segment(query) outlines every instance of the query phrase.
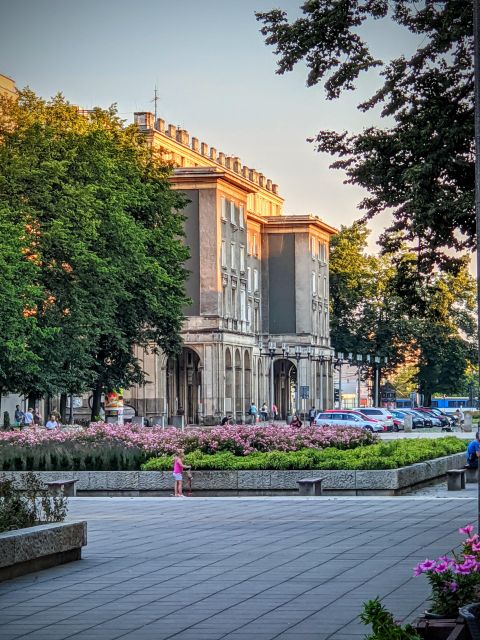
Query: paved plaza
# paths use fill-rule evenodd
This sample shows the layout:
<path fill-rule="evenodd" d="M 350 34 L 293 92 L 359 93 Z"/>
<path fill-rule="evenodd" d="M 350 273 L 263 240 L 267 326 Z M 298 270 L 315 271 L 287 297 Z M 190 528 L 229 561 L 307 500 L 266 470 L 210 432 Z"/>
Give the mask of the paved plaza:
<path fill-rule="evenodd" d="M 0 584 L 0 640 L 62 640 L 68 638 L 83 640 L 248 640 L 334 640 L 361 639 L 366 631 L 357 618 L 363 601 L 380 594 L 397 619 L 411 619 L 426 607 L 427 587 L 424 577 L 412 579 L 412 568 L 418 561 L 444 553 L 460 543 L 457 527 L 476 520 L 475 493 L 462 493 L 458 496 L 445 498 L 430 496 L 382 498 L 183 498 L 72 498 L 69 519 L 88 519 L 89 542 L 82 560 Z"/>

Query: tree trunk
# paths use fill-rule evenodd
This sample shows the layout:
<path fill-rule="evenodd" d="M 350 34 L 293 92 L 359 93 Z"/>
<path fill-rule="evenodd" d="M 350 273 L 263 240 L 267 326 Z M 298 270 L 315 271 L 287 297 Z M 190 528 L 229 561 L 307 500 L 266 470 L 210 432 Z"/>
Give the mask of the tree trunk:
<path fill-rule="evenodd" d="M 67 395 L 66 393 L 62 393 L 60 397 L 60 413 L 62 425 L 66 422 L 66 413 L 67 399 Z"/>
<path fill-rule="evenodd" d="M 69 424 L 73 424 L 74 421 L 73 416 L 73 394 L 70 394 L 69 397 L 70 406 L 69 409 Z"/>
<path fill-rule="evenodd" d="M 52 410 L 52 398 L 50 394 L 47 394 L 47 395 L 45 399 L 45 413 L 44 417 L 45 421 L 46 422 L 51 414 Z"/>
<path fill-rule="evenodd" d="M 97 420 L 100 415 L 101 407 L 101 398 L 103 390 L 103 386 L 98 382 L 96 386 L 93 390 L 92 403 L 91 420 L 93 421 Z"/>
<path fill-rule="evenodd" d="M 36 397 L 35 393 L 29 393 L 28 398 L 28 404 L 27 409 L 31 408 L 31 409 L 35 410 L 36 408 L 37 397 Z"/>
<path fill-rule="evenodd" d="M 432 396 L 431 392 L 425 392 L 423 398 L 423 406 L 428 407 L 432 406 L 431 405 Z"/>

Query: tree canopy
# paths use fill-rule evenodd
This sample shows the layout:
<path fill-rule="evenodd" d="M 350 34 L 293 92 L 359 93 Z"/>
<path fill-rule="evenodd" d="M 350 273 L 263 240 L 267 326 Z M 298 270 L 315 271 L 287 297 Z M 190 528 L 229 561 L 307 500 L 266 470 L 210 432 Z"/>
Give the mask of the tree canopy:
<path fill-rule="evenodd" d="M 170 167 L 164 165 L 146 145 L 134 126 L 126 127 L 113 110 L 94 109 L 86 115 L 60 96 L 46 102 L 27 90 L 20 92 L 18 102 L 3 98 L 0 108 L 0 224 L 8 228 L 13 249 L 7 249 L 0 241 L 0 264 L 13 251 L 16 265 L 27 274 L 27 299 L 24 280 L 12 278 L 4 299 L 10 298 L 10 305 L 5 304 L 11 329 L 1 333 L 1 340 L 20 340 L 28 351 L 30 367 L 4 371 L 9 390 L 39 395 L 52 393 L 79 393 L 89 388 L 95 391 L 97 414 L 101 392 L 143 381 L 144 374 L 134 353 L 135 346 L 172 352 L 179 347 L 186 274 L 184 263 L 188 253 L 182 241 L 184 198 L 169 186 Z"/>
<path fill-rule="evenodd" d="M 387 373 L 402 380 L 401 370 L 405 368 L 409 370 L 408 385 L 413 381 L 428 403 L 433 393 L 457 394 L 463 392 L 471 376 L 472 365 L 475 361 L 476 317 L 475 283 L 468 271 L 468 263 L 465 259 L 455 274 L 436 271 L 428 277 L 418 273 L 418 255 L 403 245 L 395 257 L 367 254 L 368 231 L 364 224 L 355 224 L 350 227 L 342 227 L 339 233 L 332 238 L 330 257 L 331 331 L 332 342 L 338 351 L 384 356 L 388 358 Z"/>
<path fill-rule="evenodd" d="M 321 131 L 313 138 L 319 150 L 337 158 L 332 167 L 346 171 L 346 182 L 363 187 L 370 193 L 359 205 L 366 220 L 387 209 L 393 212 L 393 224 L 382 234 L 381 243 L 386 251 L 396 252 L 405 241 L 416 244 L 419 259 L 418 268 L 428 274 L 436 265 L 452 270 L 463 268 L 457 252 L 475 248 L 474 181 L 473 39 L 473 4 L 466 0 L 429 2 L 419 5 L 412 0 L 307 0 L 302 6 L 302 17 L 289 22 L 286 12 L 278 9 L 257 14 L 266 43 L 273 46 L 278 57 L 278 73 L 283 74 L 302 61 L 308 67 L 307 84 L 311 86 L 323 82 L 327 99 L 336 99 L 344 90 L 354 90 L 359 75 L 380 66 L 383 84 L 373 96 L 357 107 L 364 112 L 379 107 L 387 125 L 383 128 L 369 126 L 357 135 L 342 131 Z M 367 20 L 391 20 L 418 37 L 420 45 L 411 57 L 402 56 L 389 61 L 378 60 L 371 53 L 371 46 L 362 35 L 362 26 Z"/>

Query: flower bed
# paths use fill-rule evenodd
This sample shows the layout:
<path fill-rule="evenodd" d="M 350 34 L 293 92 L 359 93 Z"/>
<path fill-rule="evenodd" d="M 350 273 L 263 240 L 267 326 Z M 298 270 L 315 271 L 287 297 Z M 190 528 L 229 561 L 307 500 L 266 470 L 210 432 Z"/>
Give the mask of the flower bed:
<path fill-rule="evenodd" d="M 196 429 L 183 432 L 175 429 L 145 428 L 127 425 L 123 426 L 94 422 L 89 428 L 72 431 L 61 431 L 27 430 L 20 432 L 0 432 L 0 470 L 136 470 L 152 456 L 169 456 L 181 447 L 186 453 L 197 452 L 208 455 L 219 453 L 229 453 L 237 457 L 245 457 L 253 453 L 282 452 L 293 452 L 305 449 L 325 449 L 333 447 L 338 452 L 374 444 L 378 440 L 374 434 L 360 429 L 329 427 L 307 427 L 297 428 L 272 424 L 266 427 L 248 426 L 218 427 L 207 431 Z"/>
<path fill-rule="evenodd" d="M 246 456 L 237 456 L 227 451 L 211 455 L 196 450 L 186 455 L 185 462 L 196 470 L 273 470 L 310 469 L 335 470 L 371 470 L 394 469 L 456 453 L 465 452 L 466 442 L 454 437 L 435 439 L 400 440 L 343 450 L 331 446 L 324 449 L 314 448 L 303 448 L 297 451 L 254 452 Z M 142 470 L 153 471 L 171 470 L 173 463 L 173 456 L 160 456 L 152 459 L 142 465 Z"/>

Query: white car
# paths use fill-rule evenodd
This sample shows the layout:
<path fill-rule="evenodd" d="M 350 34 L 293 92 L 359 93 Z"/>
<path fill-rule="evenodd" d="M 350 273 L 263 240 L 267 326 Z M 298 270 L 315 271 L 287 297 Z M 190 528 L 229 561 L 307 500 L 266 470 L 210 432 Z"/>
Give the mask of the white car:
<path fill-rule="evenodd" d="M 320 426 L 355 427 L 377 432 L 382 432 L 384 428 L 382 423 L 374 419 L 364 418 L 352 411 L 348 411 L 334 410 L 335 411 L 320 412 L 315 419 L 315 425 Z"/>
<path fill-rule="evenodd" d="M 373 418 L 380 421 L 388 428 L 393 428 L 394 424 L 393 420 L 393 416 L 389 410 L 384 408 L 374 407 L 364 407 L 355 409 L 353 410 L 358 411 L 369 417 Z"/>

